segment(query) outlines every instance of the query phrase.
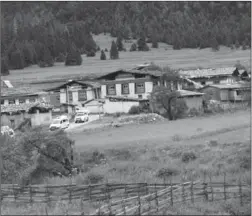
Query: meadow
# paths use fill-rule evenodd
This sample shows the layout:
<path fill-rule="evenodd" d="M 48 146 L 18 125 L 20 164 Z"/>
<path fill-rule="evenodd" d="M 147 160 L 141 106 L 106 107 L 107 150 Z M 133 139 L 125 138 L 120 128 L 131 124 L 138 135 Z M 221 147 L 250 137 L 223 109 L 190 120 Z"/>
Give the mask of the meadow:
<path fill-rule="evenodd" d="M 160 43 L 158 49 L 153 48 L 148 52 L 128 52 L 132 43 L 123 43 L 127 51 L 120 52 L 118 60 L 109 60 L 109 52 L 105 52 L 107 57 L 107 61 L 100 61 L 100 52 L 97 52 L 95 57 L 87 57 L 82 54 L 83 61 L 81 66 L 64 67 L 64 63 L 55 63 L 54 67 L 44 68 L 40 68 L 36 65 L 25 68 L 22 70 L 10 70 L 10 75 L 5 78 L 9 80 L 13 83 L 24 84 L 34 82 L 61 79 L 72 79 L 78 77 L 95 76 L 114 71 L 120 68 L 131 68 L 139 64 L 147 62 L 153 62 L 161 66 L 168 66 L 175 69 L 184 68 L 184 69 L 188 68 L 209 67 L 227 67 L 234 66 L 239 60 L 242 65 L 250 68 L 250 50 L 231 50 L 230 48 L 221 46 L 219 51 L 215 52 L 210 49 L 212 48 L 200 49 L 189 49 L 173 50 L 171 45 Z M 100 49 L 106 49 L 110 50 L 112 40 L 116 40 L 116 38 L 112 38 L 109 34 L 105 35 L 101 34 L 102 35 L 94 35 L 93 37 Z M 151 43 L 147 45 L 151 47 Z M 132 42 L 136 42 L 133 39 Z"/>
<path fill-rule="evenodd" d="M 226 181 L 232 184 L 237 184 L 240 180 L 244 184 L 251 185 L 251 158 L 250 129 L 249 120 L 250 114 L 247 110 L 234 113 L 205 117 L 197 119 L 188 119 L 172 122 L 165 122 L 152 124 L 134 125 L 110 129 L 102 132 L 103 142 L 97 143 L 96 141 L 101 139 L 99 132 L 95 132 L 87 134 L 83 134 L 82 140 L 85 145 L 81 145 L 76 146 L 77 150 L 75 157 L 76 163 L 82 166 L 83 173 L 75 177 L 71 180 L 68 178 L 52 178 L 46 181 L 50 184 L 68 184 L 71 182 L 81 185 L 90 182 L 93 184 L 107 183 L 134 183 L 138 182 L 155 183 L 163 183 L 165 176 L 167 180 L 175 182 L 188 181 L 203 179 L 203 175 L 211 176 L 213 182 L 224 182 L 223 175 L 226 174 Z M 243 206 L 240 205 L 239 200 L 232 199 L 227 201 L 220 201 L 211 203 L 203 202 L 196 202 L 193 204 L 185 204 L 175 208 L 170 207 L 165 210 L 176 215 L 186 214 L 203 215 L 248 215 L 250 212 L 250 202 L 244 202 Z M 7 205 L 2 207 L 3 213 L 14 214 L 18 212 L 24 214 L 80 214 L 80 202 L 77 200 L 70 204 L 60 202 L 52 206 L 47 206 L 44 204 L 36 204 L 11 208 Z M 97 203 L 86 203 L 84 206 L 85 214 L 90 214 L 94 209 L 98 207 Z M 144 135 L 146 133 L 145 139 L 139 139 L 134 142 L 130 139 L 125 139 L 131 135 L 136 140 L 136 134 Z M 115 142 L 119 142 L 119 137 L 124 141 L 117 145 Z M 166 131 L 167 136 L 159 136 Z M 118 136 L 113 143 L 112 142 L 114 136 Z M 148 133 L 157 134 L 151 137 Z M 129 133 L 130 127 L 133 128 Z M 106 137 L 104 133 L 108 133 Z M 92 139 L 88 138 L 90 135 Z"/>

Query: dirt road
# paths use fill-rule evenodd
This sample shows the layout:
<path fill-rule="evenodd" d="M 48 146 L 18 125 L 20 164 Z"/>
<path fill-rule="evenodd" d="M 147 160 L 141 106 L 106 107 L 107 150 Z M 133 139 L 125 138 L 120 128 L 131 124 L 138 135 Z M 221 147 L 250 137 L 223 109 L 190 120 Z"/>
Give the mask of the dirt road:
<path fill-rule="evenodd" d="M 234 113 L 220 114 L 208 117 L 202 117 L 187 119 L 183 119 L 175 121 L 162 122 L 154 124 L 131 125 L 127 125 L 122 127 L 116 128 L 112 128 L 99 132 L 73 134 L 73 138 L 75 139 L 76 147 L 83 150 L 88 148 L 101 147 L 108 147 L 124 145 L 133 145 L 146 142 L 160 144 L 169 140 L 172 141 L 176 139 L 202 135 L 211 136 L 211 133 L 219 131 L 221 134 L 228 130 L 238 130 L 244 131 L 245 129 L 250 127 L 250 111 L 240 111 Z M 213 138 L 215 136 L 212 134 Z"/>

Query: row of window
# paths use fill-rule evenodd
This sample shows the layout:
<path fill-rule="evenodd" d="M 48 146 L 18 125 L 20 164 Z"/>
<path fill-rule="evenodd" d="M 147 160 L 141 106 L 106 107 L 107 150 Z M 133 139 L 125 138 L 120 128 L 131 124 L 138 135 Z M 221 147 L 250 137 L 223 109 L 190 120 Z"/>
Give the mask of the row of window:
<path fill-rule="evenodd" d="M 135 94 L 140 94 L 145 93 L 145 83 L 135 83 Z M 116 95 L 116 85 L 114 84 L 111 84 L 107 85 L 107 95 Z M 122 84 L 121 85 L 121 93 L 125 95 L 128 94 L 130 94 L 129 83 L 124 83 Z"/>
<path fill-rule="evenodd" d="M 19 103 L 20 104 L 22 104 L 26 103 L 26 98 L 20 98 L 18 99 Z M 14 104 L 16 104 L 15 99 L 9 99 L 7 100 L 9 105 Z M 28 99 L 30 104 L 31 103 L 32 103 L 36 101 L 36 99 L 34 98 L 30 98 Z M 1 105 L 4 105 L 4 100 L 1 100 Z"/>
<path fill-rule="evenodd" d="M 79 90 L 78 93 L 78 101 L 86 101 L 87 99 L 87 94 L 86 90 Z M 69 99 L 69 102 L 73 102 L 73 92 L 69 91 L 68 91 L 66 95 L 67 97 L 67 102 Z"/>

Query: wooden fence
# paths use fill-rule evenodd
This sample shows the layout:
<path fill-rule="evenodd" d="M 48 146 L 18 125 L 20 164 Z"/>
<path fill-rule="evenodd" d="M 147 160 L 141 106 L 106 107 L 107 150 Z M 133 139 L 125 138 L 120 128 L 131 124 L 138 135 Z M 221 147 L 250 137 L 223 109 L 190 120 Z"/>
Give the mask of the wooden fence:
<path fill-rule="evenodd" d="M 156 213 L 160 212 L 168 205 L 172 206 L 185 203 L 189 201 L 193 203 L 199 200 L 211 201 L 225 200 L 238 197 L 242 206 L 246 197 L 250 197 L 250 185 L 240 183 L 237 185 L 224 182 L 209 182 L 195 181 L 197 182 L 174 183 L 150 184 L 144 183 L 112 184 L 80 185 L 35 185 L 31 185 L 22 189 L 16 185 L 2 185 L 2 197 L 3 202 L 30 203 L 46 203 L 50 204 L 59 201 L 67 201 L 70 203 L 74 200 L 80 200 L 81 206 L 85 201 L 98 204 L 98 209 L 92 214 L 94 215 L 98 214 L 129 215 L 133 214 L 144 215 Z"/>

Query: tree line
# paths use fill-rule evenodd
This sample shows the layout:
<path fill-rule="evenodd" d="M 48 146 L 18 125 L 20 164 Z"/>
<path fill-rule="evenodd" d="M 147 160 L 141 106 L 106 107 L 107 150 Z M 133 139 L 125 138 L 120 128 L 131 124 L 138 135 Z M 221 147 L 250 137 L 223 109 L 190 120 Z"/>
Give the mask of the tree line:
<path fill-rule="evenodd" d="M 233 48 L 237 48 L 241 46 L 245 49 L 251 46 L 251 2 L 35 2 L 1 2 L 1 56 L 2 66 L 1 71 L 8 74 L 8 69 L 21 69 L 32 64 L 37 64 L 41 67 L 52 67 L 55 61 L 65 62 L 66 66 L 71 65 L 80 65 L 82 60 L 80 55 L 94 56 L 99 49 L 92 38 L 92 34 L 109 33 L 115 37 L 120 37 L 123 39 L 137 39 L 138 43 L 132 45 L 132 50 L 147 51 L 149 47 L 146 47 L 145 42 L 152 42 L 152 47 L 157 47 L 159 42 L 164 42 L 173 45 L 173 49 L 190 48 L 202 48 L 211 47 L 215 50 L 218 50 L 220 45 L 224 45 Z M 119 52 L 120 50 L 120 44 L 116 43 Z M 117 59 L 117 53 L 114 59 Z"/>

